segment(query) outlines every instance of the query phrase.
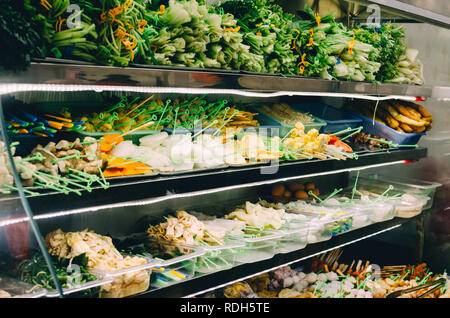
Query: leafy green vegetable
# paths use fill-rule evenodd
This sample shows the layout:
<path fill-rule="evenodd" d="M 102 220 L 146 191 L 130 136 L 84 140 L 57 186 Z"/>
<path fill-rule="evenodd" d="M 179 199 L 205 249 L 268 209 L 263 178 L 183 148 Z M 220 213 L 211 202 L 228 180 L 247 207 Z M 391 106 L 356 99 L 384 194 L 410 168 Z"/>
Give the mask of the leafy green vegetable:
<path fill-rule="evenodd" d="M 381 64 L 379 72 L 375 75 L 377 80 L 383 82 L 398 76 L 399 74 L 396 64 L 399 60 L 401 56 L 405 54 L 407 47 L 403 41 L 405 35 L 403 26 L 396 26 L 386 23 L 379 27 L 363 25 L 355 30 L 356 39 L 362 42 L 370 44 L 379 50 L 379 54 L 375 58 L 376 61 Z"/>
<path fill-rule="evenodd" d="M 44 43 L 36 29 L 36 25 L 35 21 L 30 21 L 27 13 L 23 8 L 23 2 L 11 0 L 4 0 L 0 2 L 0 45 L 2 52 L 0 60 L 0 72 L 14 72 L 26 70 L 29 66 L 32 57 L 44 58 L 46 54 Z"/>
<path fill-rule="evenodd" d="M 62 287 L 67 288 L 80 286 L 80 285 L 97 279 L 97 277 L 88 273 L 87 266 L 88 258 L 84 253 L 71 259 L 67 259 L 63 258 L 58 260 L 57 257 L 52 256 L 52 261 L 55 268 L 58 279 Z M 35 285 L 40 285 L 49 290 L 54 290 L 56 286 L 51 275 L 44 258 L 41 254 L 36 254 L 31 258 L 20 263 L 17 268 L 18 275 L 22 281 Z M 79 267 L 79 271 L 75 269 Z"/>

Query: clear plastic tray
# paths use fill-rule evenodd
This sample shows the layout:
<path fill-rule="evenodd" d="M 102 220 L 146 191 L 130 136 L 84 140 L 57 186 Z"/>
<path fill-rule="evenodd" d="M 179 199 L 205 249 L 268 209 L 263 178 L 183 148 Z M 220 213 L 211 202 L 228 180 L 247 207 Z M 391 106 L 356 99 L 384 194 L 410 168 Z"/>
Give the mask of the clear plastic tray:
<path fill-rule="evenodd" d="M 274 121 L 280 125 L 279 136 L 282 137 L 286 136 L 294 127 L 294 125 L 290 125 L 283 123 L 276 119 L 272 117 L 268 114 L 262 111 L 255 105 L 254 107 L 255 111 L 261 112 Z M 325 125 L 326 127 L 326 122 L 319 118 L 315 116 L 310 114 L 310 115 L 314 120 L 314 122 L 310 123 L 305 123 L 303 124 L 305 129 L 304 128 L 305 133 L 314 128 L 318 130 L 319 132 Z M 293 110 L 305 113 L 297 106 L 299 105 L 289 105 Z"/>
<path fill-rule="evenodd" d="M 111 277 L 105 278 L 107 277 L 98 277 L 98 279 L 90 282 L 69 288 L 63 288 L 62 290 L 64 295 L 70 295 L 85 291 L 89 289 L 103 286 L 109 284 L 113 283 L 114 279 Z M 58 291 L 56 290 L 52 290 L 47 293 L 46 297 L 59 297 L 60 295 Z M 96 296 L 100 297 L 100 289 L 98 294 L 96 292 Z"/>
<path fill-rule="evenodd" d="M 394 217 L 410 218 L 419 214 L 422 212 L 430 199 L 429 197 L 422 196 L 416 195 L 404 194 L 398 197 L 391 197 L 387 196 L 383 197 L 379 194 L 379 191 L 372 192 L 373 188 L 372 186 L 369 191 L 363 188 L 365 187 L 358 187 L 358 191 L 362 194 L 374 200 L 378 199 L 380 203 L 393 204 L 393 213 Z M 388 215 L 385 217 L 389 217 L 389 213 Z"/>
<path fill-rule="evenodd" d="M 368 186 L 377 192 L 384 191 L 391 185 L 395 188 L 391 191 L 395 193 L 409 194 L 427 197 L 431 198 L 429 199 L 423 209 L 425 210 L 431 208 L 433 203 L 435 192 L 438 187 L 442 186 L 442 184 L 436 182 L 432 182 L 410 178 L 402 177 L 395 177 L 379 175 L 375 174 L 376 175 L 362 176 L 358 179 L 358 184 L 364 187 Z"/>
<path fill-rule="evenodd" d="M 340 214 L 347 215 L 352 218 L 351 227 L 348 229 L 351 230 L 361 228 L 369 225 L 373 223 L 372 218 L 372 207 L 365 202 L 358 200 L 354 200 L 350 202 L 347 198 L 344 197 L 345 200 L 339 200 L 342 198 L 334 198 L 330 200 L 323 203 L 323 206 L 332 208 L 336 209 L 336 213 Z"/>
<path fill-rule="evenodd" d="M 149 242 L 146 246 L 148 252 L 155 260 L 159 262 L 159 265 L 153 267 L 151 281 L 152 287 L 157 288 L 165 287 L 194 277 L 197 259 L 205 254 L 205 250 L 199 246 L 184 245 L 178 243 L 149 240 Z"/>
<path fill-rule="evenodd" d="M 276 253 L 276 248 L 278 241 L 281 237 L 285 235 L 282 231 L 269 230 L 261 232 L 257 237 L 249 237 L 235 238 L 236 241 L 245 243 L 245 247 L 242 247 L 242 252 L 237 254 L 235 260 L 235 264 L 250 263 L 256 262 L 272 258 Z"/>
<path fill-rule="evenodd" d="M 286 224 L 280 230 L 285 234 L 278 240 L 278 244 L 275 250 L 279 253 L 287 253 L 304 248 L 308 242 L 309 222 L 305 222 L 304 220 L 299 220 L 294 218 L 287 220 Z"/>
<path fill-rule="evenodd" d="M 143 264 L 135 266 L 131 266 L 127 268 L 110 271 L 100 270 L 93 269 L 89 271 L 95 275 L 103 277 L 106 279 L 112 279 L 112 282 L 102 285 L 99 298 L 121 298 L 141 293 L 149 289 L 150 285 L 150 280 L 152 272 L 152 267 L 160 265 L 160 262 L 145 255 L 136 255 L 124 254 L 124 256 L 134 256 L 144 258 L 147 262 Z"/>
<path fill-rule="evenodd" d="M 29 284 L 8 276 L 0 275 L 0 290 L 9 293 L 10 297 L 5 294 L 4 295 L 0 294 L 0 298 L 38 298 L 46 296 L 48 292 L 46 289 Z"/>
<path fill-rule="evenodd" d="M 328 240 L 334 236 L 352 229 L 353 219 L 352 213 L 338 211 L 334 208 L 330 207 L 328 208 L 309 206 L 313 209 L 293 208 L 288 209 L 287 212 L 294 213 L 304 216 L 309 225 L 308 231 L 307 244 L 320 242 Z"/>
<path fill-rule="evenodd" d="M 240 256 L 244 253 L 244 247 L 247 245 L 243 242 L 227 242 L 223 245 L 211 246 L 202 246 L 203 251 L 204 249 L 205 254 L 198 257 L 195 266 L 195 272 L 206 274 L 206 273 L 210 273 L 228 269 L 234 267 L 236 264 L 236 258 Z"/>
<path fill-rule="evenodd" d="M 396 217 L 405 218 L 410 218 L 420 214 L 424 209 L 424 206 L 426 206 L 429 199 L 430 198 L 426 197 L 419 198 L 414 202 L 410 202 L 406 201 L 403 196 L 403 198 L 393 198 L 392 201 L 395 205 L 395 215 Z"/>

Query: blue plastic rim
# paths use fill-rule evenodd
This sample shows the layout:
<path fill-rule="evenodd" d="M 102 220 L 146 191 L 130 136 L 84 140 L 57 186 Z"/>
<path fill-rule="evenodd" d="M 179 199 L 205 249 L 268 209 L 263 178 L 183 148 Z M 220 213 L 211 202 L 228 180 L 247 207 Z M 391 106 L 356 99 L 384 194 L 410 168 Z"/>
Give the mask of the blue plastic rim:
<path fill-rule="evenodd" d="M 352 129 L 361 126 L 362 120 L 346 110 L 342 110 L 326 104 L 314 103 L 316 104 L 294 104 L 290 106 L 300 111 L 309 113 L 315 116 L 324 121 L 328 125 L 321 127 L 319 133 L 333 133 L 344 130 L 348 128 Z"/>
<path fill-rule="evenodd" d="M 427 133 L 402 133 L 395 130 L 389 127 L 371 119 L 359 114 L 354 114 L 362 119 L 363 131 L 373 136 L 377 136 L 385 138 L 391 141 L 395 144 L 404 145 L 414 145 L 418 143 L 421 137 Z"/>

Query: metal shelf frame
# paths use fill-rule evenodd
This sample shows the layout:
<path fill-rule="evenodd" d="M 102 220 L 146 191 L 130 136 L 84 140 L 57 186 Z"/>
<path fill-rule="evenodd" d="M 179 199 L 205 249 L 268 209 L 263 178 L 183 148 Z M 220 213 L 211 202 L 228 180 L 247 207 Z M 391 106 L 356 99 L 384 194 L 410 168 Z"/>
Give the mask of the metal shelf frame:
<path fill-rule="evenodd" d="M 208 92 L 242 94 L 246 92 L 261 93 L 277 93 L 281 95 L 326 96 L 361 96 L 378 98 L 389 97 L 395 98 L 408 97 L 413 99 L 416 97 L 427 98 L 432 96 L 434 88 L 425 86 L 384 83 L 380 84 L 376 83 L 329 80 L 318 78 L 297 77 L 222 70 L 202 70 L 183 68 L 171 68 L 159 66 L 112 67 L 89 64 L 56 63 L 54 59 L 38 62 L 32 62 L 28 70 L 17 75 L 13 74 L 0 77 L 0 93 L 8 93 L 18 91 L 31 91 L 36 90 L 53 91 L 62 90 L 62 85 L 71 87 L 64 87 L 65 91 L 92 90 L 126 90 L 145 92 L 178 93 L 182 91 L 189 93 L 193 91 L 202 92 Z"/>
<path fill-rule="evenodd" d="M 320 159 L 279 162 L 275 167 L 271 164 L 236 167 L 198 172 L 193 171 L 189 173 L 166 176 L 138 176 L 111 183 L 110 187 L 106 190 L 101 187 L 94 188 L 91 192 L 83 192 L 81 199 L 77 194 L 63 194 L 55 192 L 44 192 L 37 196 L 27 196 L 28 201 L 35 216 L 39 218 L 55 214 L 62 214 L 68 209 L 68 202 L 70 202 L 70 211 L 79 210 L 88 212 L 99 207 L 123 203 L 125 197 L 127 202 L 145 200 L 167 200 L 177 196 L 195 195 L 199 193 L 227 191 L 232 189 L 279 182 L 306 177 L 335 174 L 339 173 L 417 161 L 427 156 L 427 148 L 406 149 L 360 154 L 358 160 L 351 159 L 345 160 L 318 160 Z M 15 198 L 8 197 L 0 201 L 4 205 Z"/>

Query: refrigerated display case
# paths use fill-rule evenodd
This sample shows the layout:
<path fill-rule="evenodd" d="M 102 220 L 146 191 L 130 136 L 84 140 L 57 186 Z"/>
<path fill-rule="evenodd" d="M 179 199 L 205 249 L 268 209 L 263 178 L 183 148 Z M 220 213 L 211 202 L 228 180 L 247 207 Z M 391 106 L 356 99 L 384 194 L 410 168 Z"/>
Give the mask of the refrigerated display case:
<path fill-rule="evenodd" d="M 35 135 L 8 133 L 9 124 L 5 119 L 6 114 L 17 107 L 17 100 L 24 110 L 48 114 L 51 108 L 83 113 L 85 108 L 100 112 L 105 100 L 109 108 L 124 97 L 143 100 L 152 96 L 157 99 L 207 95 L 208 101 L 230 100 L 236 103 L 282 103 L 313 105 L 342 105 L 348 100 L 367 100 L 374 102 L 395 99 L 417 102 L 449 99 L 448 89 L 441 86 L 357 82 L 223 70 L 198 70 L 175 67 L 133 65 L 126 67 L 104 66 L 52 58 L 33 61 L 27 71 L 0 77 L 0 124 L 3 143 L 0 148 L 5 172 L 0 197 L 1 268 L 0 287 L 5 296 L 32 297 L 192 297 L 276 268 L 310 259 L 316 255 L 409 226 L 421 226 L 424 217 L 431 213 L 442 182 L 427 183 L 416 180 L 390 178 L 389 173 L 383 181 L 368 173 L 369 183 L 363 177 L 365 171 L 382 172 L 389 168 L 404 171 L 409 166 L 415 167 L 430 154 L 427 147 L 397 147 L 373 150 L 355 147 L 353 153 L 338 160 L 331 156 L 326 158 L 246 161 L 239 164 L 223 163 L 201 168 L 182 168 L 169 171 L 150 169 L 145 173 L 105 177 L 100 166 L 92 177 L 75 168 L 70 178 L 53 175 L 50 170 L 38 175 L 38 184 L 22 185 L 28 155 L 38 145 L 66 150 L 55 145 L 63 139 L 68 146 L 80 142 L 91 142 L 86 137 L 102 138 L 105 134 L 70 131 L 59 131 L 55 134 Z M 231 237 L 229 241 L 209 245 L 195 238 L 193 244 L 150 242 L 146 236 L 149 226 L 161 226 L 162 231 L 169 226 L 167 217 L 181 211 L 202 212 L 213 220 L 221 219 L 247 202 L 260 203 L 261 198 L 273 203 L 269 188 L 276 184 L 312 181 L 321 189 L 321 194 L 308 197 L 316 200 L 306 209 L 288 208 L 290 203 L 281 201 L 287 212 L 298 213 L 298 219 L 281 219 L 283 227 L 261 231 L 258 226 L 246 222 L 244 234 Z M 405 205 L 414 204 L 384 195 L 391 184 L 395 189 L 395 194 L 428 197 L 405 216 Z M 139 132 L 124 139 L 137 144 L 144 135 L 159 136 L 153 131 Z M 67 152 L 58 156 L 40 159 L 54 165 L 71 154 Z M 356 184 L 359 192 L 357 203 L 336 200 L 340 196 L 354 197 Z M 418 237 L 417 260 L 423 256 L 423 238 Z M 364 202 L 365 191 L 370 191 L 379 201 Z M 96 258 L 102 249 L 106 250 L 107 259 Z M 88 237 L 93 241 L 86 246 L 76 245 L 81 241 L 88 241 Z M 82 251 L 81 257 L 70 253 L 78 249 Z M 331 204 L 330 195 L 335 195 L 336 204 Z M 432 111 L 432 103 L 428 101 L 427 108 Z M 79 151 L 71 157 L 80 159 Z M 14 156 L 16 170 L 10 163 Z M 332 211 L 327 214 L 322 211 L 324 207 Z M 335 189 L 347 190 L 339 195 Z M 441 196 L 437 207 L 444 204 Z M 169 130 L 167 136 L 172 136 L 173 130 Z M 442 119 L 435 116 L 437 124 Z"/>

